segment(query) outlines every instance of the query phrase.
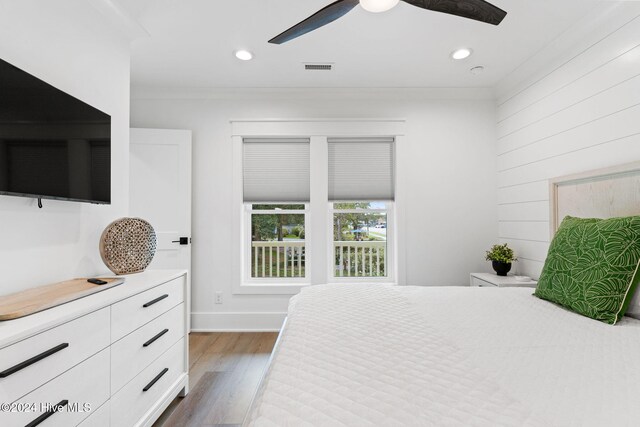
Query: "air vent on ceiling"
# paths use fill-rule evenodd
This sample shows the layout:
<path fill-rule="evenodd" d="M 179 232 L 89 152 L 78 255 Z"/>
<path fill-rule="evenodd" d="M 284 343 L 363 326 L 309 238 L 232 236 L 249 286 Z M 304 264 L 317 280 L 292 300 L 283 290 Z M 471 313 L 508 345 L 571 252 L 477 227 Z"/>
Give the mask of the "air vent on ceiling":
<path fill-rule="evenodd" d="M 304 63 L 305 69 L 306 70 L 316 70 L 331 71 L 333 68 L 333 64 L 325 63 L 306 63 L 305 65 Z"/>

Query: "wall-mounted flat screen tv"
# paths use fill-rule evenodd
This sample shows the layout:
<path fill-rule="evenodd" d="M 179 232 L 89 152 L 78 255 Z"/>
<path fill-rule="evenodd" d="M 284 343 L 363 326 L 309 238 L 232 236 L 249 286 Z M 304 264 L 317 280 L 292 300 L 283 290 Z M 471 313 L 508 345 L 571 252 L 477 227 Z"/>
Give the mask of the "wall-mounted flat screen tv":
<path fill-rule="evenodd" d="M 111 117 L 103 112 L 0 59 L 0 195 L 20 196 L 47 199 L 56 199 L 105 204 L 111 203 Z"/>

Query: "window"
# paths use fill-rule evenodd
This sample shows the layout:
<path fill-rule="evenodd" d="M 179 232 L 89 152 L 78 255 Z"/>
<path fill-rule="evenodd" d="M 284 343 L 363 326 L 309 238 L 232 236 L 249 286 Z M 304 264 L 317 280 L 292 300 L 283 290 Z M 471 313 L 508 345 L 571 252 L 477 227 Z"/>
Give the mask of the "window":
<path fill-rule="evenodd" d="M 328 143 L 328 196 L 331 203 L 333 235 L 332 274 L 333 278 L 388 278 L 390 274 L 390 251 L 387 243 L 392 222 L 391 217 L 395 193 L 394 176 L 394 138 L 329 138 Z"/>
<path fill-rule="evenodd" d="M 332 204 L 333 232 L 333 259 L 334 265 L 333 274 L 335 278 L 349 277 L 384 278 L 388 277 L 389 268 L 387 261 L 388 257 L 387 236 L 391 204 L 384 202 L 360 202 L 346 203 L 342 202 Z"/>
<path fill-rule="evenodd" d="M 242 238 L 236 247 L 240 256 L 234 262 L 234 270 L 239 277 L 236 292 L 241 293 L 296 293 L 300 286 L 319 283 L 355 281 L 392 283 L 396 281 L 394 228 L 395 204 L 395 138 L 385 137 L 332 138 L 315 136 L 311 138 L 248 138 L 234 137 L 234 165 L 242 165 L 240 170 L 234 168 L 234 198 L 242 207 L 237 224 Z"/>
<path fill-rule="evenodd" d="M 309 139 L 260 139 L 254 138 L 243 140 L 243 198 L 245 209 L 247 239 L 245 265 L 248 270 L 245 274 L 246 280 L 251 281 L 303 279 L 307 278 L 305 231 L 307 207 L 310 198 Z"/>
<path fill-rule="evenodd" d="M 250 277 L 254 279 L 293 278 L 306 278 L 306 271 L 305 218 L 307 210 L 304 204 L 289 205 L 281 204 L 251 204 L 247 206 L 251 233 L 250 254 Z"/>

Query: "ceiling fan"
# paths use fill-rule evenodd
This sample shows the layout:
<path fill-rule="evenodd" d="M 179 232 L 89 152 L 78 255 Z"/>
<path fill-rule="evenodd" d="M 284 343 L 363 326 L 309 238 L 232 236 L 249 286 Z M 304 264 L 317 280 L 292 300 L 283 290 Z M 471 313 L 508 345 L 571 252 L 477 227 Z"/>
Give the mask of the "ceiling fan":
<path fill-rule="evenodd" d="M 345 15 L 359 4 L 366 10 L 373 12 L 381 12 L 389 10 L 398 4 L 400 0 L 338 0 L 322 9 L 311 16 L 271 39 L 268 43 L 277 44 L 282 44 L 328 24 Z M 484 0 L 401 0 L 407 3 L 425 9 L 450 14 L 495 25 L 499 25 L 508 13 Z"/>

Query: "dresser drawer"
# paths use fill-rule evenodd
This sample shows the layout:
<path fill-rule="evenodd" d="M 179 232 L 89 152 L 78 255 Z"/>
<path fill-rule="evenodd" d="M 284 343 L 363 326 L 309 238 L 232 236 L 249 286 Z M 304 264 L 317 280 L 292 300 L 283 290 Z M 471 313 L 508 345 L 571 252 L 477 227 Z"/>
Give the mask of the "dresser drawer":
<path fill-rule="evenodd" d="M 109 324 L 109 308 L 105 308 L 36 335 L 7 347 L 0 349 L 0 402 L 8 403 L 16 400 L 43 384 L 105 348 L 109 346 L 110 341 Z"/>
<path fill-rule="evenodd" d="M 40 417 L 44 417 L 50 405 L 65 404 L 60 411 L 53 413 L 39 425 L 49 427 L 60 426 L 68 427 L 77 425 L 90 415 L 109 399 L 109 350 L 105 349 L 17 401 L 13 403 L 16 409 L 24 409 L 19 412 L 0 412 L 0 424 L 4 427 L 22 427 L 36 420 Z M 26 407 L 29 411 L 23 411 Z"/>
<path fill-rule="evenodd" d="M 110 403 L 111 402 L 107 401 L 95 411 L 92 411 L 92 414 L 83 421 L 78 427 L 110 427 Z"/>
<path fill-rule="evenodd" d="M 159 399 L 176 381 L 185 371 L 184 362 L 184 337 L 174 345 L 133 379 L 111 398 L 111 425 L 116 426 L 133 426 Z"/>
<path fill-rule="evenodd" d="M 184 276 L 183 276 L 119 302 L 111 306 L 111 342 L 115 342 L 136 329 L 154 319 L 180 303 L 184 301 Z"/>
<path fill-rule="evenodd" d="M 111 345 L 111 389 L 113 394 L 122 387 L 185 335 L 184 316 L 184 304 L 180 304 Z"/>

